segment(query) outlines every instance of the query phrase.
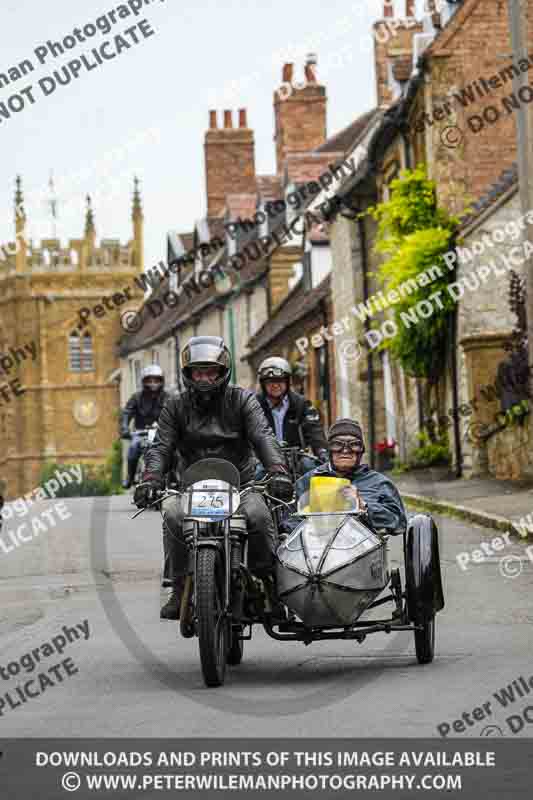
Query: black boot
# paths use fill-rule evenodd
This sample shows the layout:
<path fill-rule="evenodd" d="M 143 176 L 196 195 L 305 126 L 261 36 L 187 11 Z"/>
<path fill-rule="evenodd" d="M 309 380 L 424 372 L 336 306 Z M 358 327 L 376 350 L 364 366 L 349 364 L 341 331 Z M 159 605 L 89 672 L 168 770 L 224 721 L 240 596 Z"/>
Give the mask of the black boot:
<path fill-rule="evenodd" d="M 162 607 L 160 613 L 160 619 L 179 620 L 181 603 L 184 587 L 185 579 L 183 576 L 177 578 L 174 589 L 170 595 L 166 603 Z"/>
<path fill-rule="evenodd" d="M 181 601 L 181 597 L 178 599 L 176 592 L 173 591 L 169 597 L 167 601 L 162 607 L 160 613 L 160 619 L 179 620 L 179 613 Z"/>

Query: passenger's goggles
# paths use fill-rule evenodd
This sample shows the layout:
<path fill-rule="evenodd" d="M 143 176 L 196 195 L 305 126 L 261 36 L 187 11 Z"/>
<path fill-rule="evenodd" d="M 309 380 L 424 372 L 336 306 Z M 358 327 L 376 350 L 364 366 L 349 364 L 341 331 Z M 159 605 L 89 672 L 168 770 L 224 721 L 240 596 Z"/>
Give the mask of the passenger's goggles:
<path fill-rule="evenodd" d="M 336 441 L 332 441 L 329 445 L 329 450 L 333 453 L 337 453 L 346 452 L 350 454 L 354 454 L 358 453 L 362 451 L 362 445 L 359 441 L 355 440 L 351 441 L 342 441 L 338 440 Z"/>
<path fill-rule="evenodd" d="M 270 379 L 272 378 L 287 379 L 288 375 L 282 368 L 278 368 L 270 367 L 262 371 L 260 376 L 261 380 Z"/>

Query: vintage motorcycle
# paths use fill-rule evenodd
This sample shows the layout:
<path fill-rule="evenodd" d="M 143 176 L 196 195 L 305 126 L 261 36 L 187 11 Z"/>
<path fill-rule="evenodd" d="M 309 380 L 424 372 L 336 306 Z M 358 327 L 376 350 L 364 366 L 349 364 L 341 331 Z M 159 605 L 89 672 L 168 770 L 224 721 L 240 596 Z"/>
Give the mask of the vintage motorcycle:
<path fill-rule="evenodd" d="M 431 516 L 416 513 L 403 534 L 405 590 L 398 569 L 389 570 L 387 537 L 372 528 L 365 512 L 341 493 L 349 482 L 329 477 L 312 477 L 309 494 L 301 498 L 297 509 L 271 495 L 267 479 L 240 489 L 239 471 L 229 462 L 219 459 L 205 459 L 189 467 L 183 474 L 180 491 L 171 490 L 158 494 L 154 504 L 176 495 L 184 516 L 184 535 L 190 556 L 180 610 L 180 631 L 187 638 L 198 636 L 203 679 L 208 687 L 223 685 L 226 665 L 238 665 L 243 657 L 243 642 L 251 639 L 253 626 L 260 623 L 268 635 L 279 641 L 300 641 L 306 644 L 323 639 L 353 639 L 361 644 L 370 633 L 406 630 L 414 633 L 416 655 L 420 664 L 433 661 L 435 644 L 435 614 L 444 607 L 437 528 Z M 244 518 L 237 513 L 242 496 L 249 491 L 261 491 L 270 508 L 277 528 L 293 529 L 282 537 L 276 555 L 276 578 L 274 588 L 256 577 L 249 569 L 247 532 Z M 391 601 L 394 607 L 390 618 L 360 621 L 361 614 Z M 389 586 L 388 595 L 377 598 Z"/>

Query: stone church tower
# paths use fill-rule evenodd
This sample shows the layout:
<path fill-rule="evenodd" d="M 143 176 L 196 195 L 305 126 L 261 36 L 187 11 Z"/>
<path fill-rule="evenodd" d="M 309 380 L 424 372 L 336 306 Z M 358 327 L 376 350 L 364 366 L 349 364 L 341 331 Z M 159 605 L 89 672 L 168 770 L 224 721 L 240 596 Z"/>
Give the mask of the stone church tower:
<path fill-rule="evenodd" d="M 7 496 L 12 499 L 38 486 L 41 469 L 46 461 L 94 464 L 103 463 L 117 437 L 119 400 L 118 374 L 119 360 L 115 351 L 115 343 L 123 332 L 120 323 L 121 314 L 140 305 L 144 294 L 132 282 L 143 270 L 143 216 L 137 179 L 134 187 L 132 216 L 133 238 L 123 246 L 118 239 L 103 239 L 97 245 L 94 213 L 88 196 L 84 237 L 70 240 L 64 249 L 58 239 L 44 239 L 39 246 L 25 237 L 26 213 L 21 181 L 18 177 L 15 198 L 15 219 L 16 241 L 0 247 L 0 476 L 7 484 Z"/>

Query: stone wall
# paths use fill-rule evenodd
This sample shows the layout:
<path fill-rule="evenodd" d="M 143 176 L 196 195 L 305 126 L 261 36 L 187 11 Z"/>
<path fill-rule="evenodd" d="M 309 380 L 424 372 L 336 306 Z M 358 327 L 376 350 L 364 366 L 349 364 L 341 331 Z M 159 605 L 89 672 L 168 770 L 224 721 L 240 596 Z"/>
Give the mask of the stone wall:
<path fill-rule="evenodd" d="M 468 286 L 460 300 L 458 309 L 459 381 L 459 404 L 477 402 L 477 407 L 471 417 L 460 417 L 464 475 L 469 478 L 491 471 L 488 449 L 475 433 L 474 425 L 491 424 L 500 408 L 499 399 L 490 400 L 483 395 L 483 387 L 494 386 L 499 363 L 506 358 L 504 346 L 517 320 L 508 307 L 509 275 L 505 260 L 512 248 L 521 246 L 512 229 L 505 226 L 517 221 L 521 214 L 518 190 L 513 189 L 483 217 L 474 222 L 464 232 L 464 239 L 460 246 L 465 257 L 460 259 L 457 271 L 457 280 L 467 279 Z M 474 274 L 484 265 L 496 268 L 483 283 Z M 508 232 L 502 242 L 495 242 L 492 235 L 496 228 Z M 524 266 L 517 263 L 512 266 L 519 274 L 523 274 Z M 496 442 L 507 441 L 508 435 L 497 434 Z M 499 445 L 495 443 L 491 445 L 492 456 Z"/>
<path fill-rule="evenodd" d="M 488 470 L 491 475 L 498 479 L 505 480 L 514 480 L 522 478 L 531 466 L 531 421 L 529 416 L 524 425 L 515 424 L 493 435 L 487 442 L 487 450 Z"/>

